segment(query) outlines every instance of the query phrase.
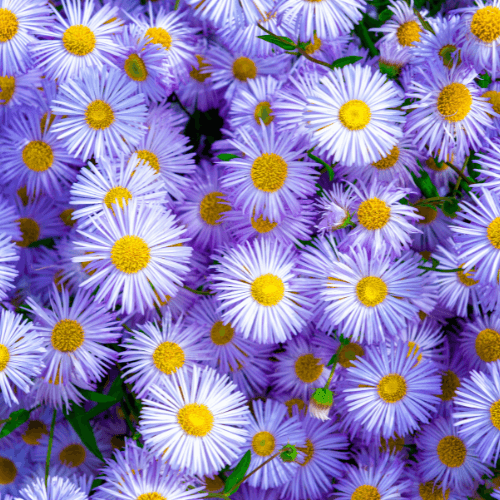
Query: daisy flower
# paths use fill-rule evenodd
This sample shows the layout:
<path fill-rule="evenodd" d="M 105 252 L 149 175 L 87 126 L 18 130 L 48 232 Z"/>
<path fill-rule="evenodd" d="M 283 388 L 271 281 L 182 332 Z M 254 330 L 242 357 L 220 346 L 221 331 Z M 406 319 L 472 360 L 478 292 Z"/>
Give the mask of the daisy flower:
<path fill-rule="evenodd" d="M 362 499 L 375 498 L 382 500 L 396 500 L 403 498 L 401 494 L 406 490 L 407 484 L 402 477 L 404 466 L 404 462 L 396 458 L 391 458 L 390 454 L 386 453 L 381 455 L 377 461 L 378 463 L 367 466 L 359 465 L 355 467 L 351 465 L 346 465 L 344 475 L 335 485 L 335 489 L 334 498 L 340 500 Z"/>
<path fill-rule="evenodd" d="M 125 365 L 124 369 L 125 381 L 132 385 L 138 398 L 146 397 L 152 385 L 161 385 L 173 374 L 181 371 L 189 373 L 193 365 L 206 358 L 208 351 L 208 344 L 202 340 L 203 330 L 186 324 L 182 318 L 173 323 L 171 314 L 169 310 L 159 323 L 147 323 L 134 330 L 131 336 L 122 346 L 126 350 L 120 353 L 120 360 Z"/>
<path fill-rule="evenodd" d="M 41 84 L 41 78 L 42 74 L 39 69 L 32 69 L 24 73 L 19 73 L 15 72 L 0 76 L 0 123 L 7 126 L 10 122 L 12 110 L 25 106 L 33 107 L 33 103 L 36 99 L 37 89 Z"/>
<path fill-rule="evenodd" d="M 40 28 L 37 33 L 43 37 L 36 40 L 29 46 L 37 65 L 49 79 L 63 83 L 69 78 L 77 77 L 86 68 L 93 67 L 100 72 L 106 65 L 115 67 L 115 55 L 124 52 L 124 48 L 116 43 L 112 35 L 122 31 L 122 22 L 115 17 L 119 10 L 108 5 L 96 9 L 95 0 L 60 0 L 65 17 L 51 4 L 51 9 L 57 20 L 49 29 Z"/>
<path fill-rule="evenodd" d="M 181 128 L 175 123 L 176 119 L 171 109 L 164 114 L 158 113 L 153 114 L 150 107 L 148 120 L 149 124 L 147 132 L 137 143 L 131 144 L 130 154 L 136 153 L 139 159 L 148 162 L 150 167 L 154 170 L 164 185 L 163 189 L 167 191 L 167 197 L 171 200 L 183 200 L 190 181 L 187 175 L 192 174 L 196 168 L 188 138 L 180 132 Z"/>
<path fill-rule="evenodd" d="M 218 375 L 212 368 L 206 367 L 202 371 L 195 364 L 191 373 L 187 377 L 182 371 L 175 375 L 175 383 L 168 382 L 162 386 L 152 386 L 150 396 L 154 399 L 145 399 L 141 410 L 140 431 L 146 446 L 156 455 L 168 461 L 169 465 L 178 470 L 189 470 L 190 474 L 201 475 L 212 474 L 220 469 L 227 463 L 231 463 L 240 456 L 248 430 L 242 426 L 247 425 L 249 413 L 243 394 L 235 390 L 236 386 L 225 376 Z"/>
<path fill-rule="evenodd" d="M 0 300 L 4 300 L 8 295 L 10 289 L 14 288 L 13 282 L 19 273 L 16 269 L 16 263 L 19 259 L 18 249 L 9 235 L 0 234 Z"/>
<path fill-rule="evenodd" d="M 257 400 L 252 401 L 252 417 L 245 427 L 247 437 L 242 449 L 251 451 L 251 458 L 249 470 L 254 470 L 261 465 L 272 455 L 276 453 L 288 444 L 303 448 L 307 446 L 305 433 L 297 416 L 287 417 L 287 408 L 284 404 L 271 399 L 265 401 Z M 297 462 L 285 462 L 280 458 L 276 458 L 254 473 L 246 482 L 251 486 L 266 489 L 276 487 L 290 481 L 300 466 Z"/>
<path fill-rule="evenodd" d="M 89 262 L 87 271 L 95 271 L 81 286 L 92 291 L 99 286 L 95 299 L 99 302 L 106 301 L 108 308 L 114 308 L 120 296 L 125 314 L 137 311 L 143 312 L 153 304 L 159 304 L 159 297 L 168 295 L 175 296 L 178 286 L 182 286 L 182 279 L 189 269 L 186 265 L 191 254 L 191 248 L 183 245 L 187 240 L 183 238 L 184 230 L 177 226 L 177 221 L 170 211 L 165 212 L 156 207 L 145 206 L 133 199 L 122 209 L 115 208 L 115 213 L 106 207 L 102 216 L 92 218 L 93 227 L 86 231 L 77 230 L 85 239 L 74 243 L 85 255 L 73 258 L 73 262 Z"/>
<path fill-rule="evenodd" d="M 71 498 L 71 500 L 87 500 L 89 496 L 70 479 L 57 476 L 50 476 L 48 479 L 47 486 L 45 486 L 45 481 L 43 477 L 36 478 L 32 483 L 19 490 L 20 500 L 62 500 L 66 498 Z"/>
<path fill-rule="evenodd" d="M 407 117 L 407 134 L 413 134 L 415 144 L 423 151 L 426 145 L 431 154 L 438 157 L 438 161 L 443 161 L 453 150 L 457 155 L 468 154 L 470 148 L 477 149 L 481 147 L 486 130 L 493 127 L 492 117 L 497 116 L 487 99 L 481 97 L 481 89 L 475 84 L 474 80 L 477 76 L 477 72 L 469 66 L 463 64 L 449 68 L 439 65 L 428 63 L 414 67 L 419 77 L 413 80 L 406 94 L 408 98 L 417 100 L 403 108 L 411 111 Z"/>
<path fill-rule="evenodd" d="M 314 33 L 321 39 L 332 40 L 337 38 L 342 35 L 350 33 L 355 25 L 361 20 L 362 14 L 366 9 L 366 2 L 363 0 L 354 0 L 347 2 L 340 0 L 328 0 L 325 2 L 311 2 L 303 0 L 280 0 L 276 7 L 277 17 L 280 22 L 283 18 L 284 24 L 289 26 L 291 31 L 298 34 L 299 38 L 304 41 L 313 40 Z"/>
<path fill-rule="evenodd" d="M 286 351 L 275 354 L 277 360 L 274 364 L 274 372 L 271 376 L 272 385 L 274 390 L 288 394 L 292 398 L 298 398 L 308 401 L 316 388 L 325 386 L 331 369 L 327 368 L 320 357 L 320 350 L 309 342 L 304 337 L 300 336 L 292 339 L 283 346 Z"/>
<path fill-rule="evenodd" d="M 387 439 L 395 435 L 404 436 L 418 429 L 421 422 L 427 423 L 440 401 L 435 394 L 439 394 L 441 380 L 436 365 L 424 358 L 419 360 L 416 350 L 404 342 L 398 341 L 388 348 L 373 346 L 367 347 L 363 356 L 352 361 L 353 366 L 346 369 L 344 379 L 338 384 L 336 402 L 338 410 L 343 416 L 343 423 L 355 434 L 359 429 L 367 436 L 381 436 Z"/>
<path fill-rule="evenodd" d="M 449 487 L 460 490 L 469 487 L 472 482 L 481 478 L 483 474 L 490 475 L 489 468 L 478 459 L 474 446 L 466 445 L 462 438 L 457 434 L 458 429 L 454 426 L 452 421 L 440 417 L 435 419 L 432 423 L 422 426 L 421 431 L 416 439 L 417 451 L 417 468 L 424 482 L 431 481 L 435 484 L 439 482 L 443 492 Z"/>
<path fill-rule="evenodd" d="M 465 40 L 462 50 L 463 58 L 468 62 L 472 63 L 478 72 L 485 70 L 490 74 L 493 80 L 500 76 L 500 67 L 498 51 L 498 45 L 500 41 L 500 0 L 476 0 L 475 5 L 468 6 L 464 8 L 457 9 L 455 12 L 461 14 L 460 21 L 460 26 L 465 38 Z"/>
<path fill-rule="evenodd" d="M 490 190 L 486 188 L 482 188 L 470 193 L 471 201 L 464 201 L 459 204 L 460 209 L 451 228 L 457 235 L 455 240 L 459 246 L 459 259 L 464 263 L 460 266 L 467 272 L 476 269 L 474 278 L 485 284 L 498 284 L 498 271 L 500 267 L 500 203 Z"/>
<path fill-rule="evenodd" d="M 113 315 L 108 313 L 107 309 L 93 301 L 88 291 L 78 290 L 70 307 L 69 292 L 63 289 L 60 293 L 53 284 L 50 302 L 51 310 L 40 306 L 32 298 L 28 298 L 27 303 L 31 310 L 34 317 L 34 328 L 43 342 L 44 346 L 47 350 L 44 359 L 47 366 L 44 370 L 44 377 L 55 379 L 57 375 L 62 383 L 69 380 L 73 371 L 81 378 L 90 382 L 96 382 L 102 379 L 106 373 L 106 368 L 116 360 L 116 352 L 102 345 L 108 343 L 114 343 L 119 340 L 121 332 L 117 322 L 113 320 Z"/>
<path fill-rule="evenodd" d="M 44 364 L 42 360 L 45 351 L 42 340 L 37 333 L 32 324 L 28 324 L 21 315 L 15 314 L 9 311 L 2 310 L 0 314 L 0 393 L 2 394 L 4 403 L 10 407 L 14 403 L 19 403 L 16 393 L 19 389 L 28 394 L 33 383 L 32 378 L 40 374 Z"/>
<path fill-rule="evenodd" d="M 280 222 L 286 213 L 298 214 L 300 207 L 298 199 L 304 199 L 314 194 L 316 190 L 315 182 L 317 175 L 313 162 L 305 158 L 300 146 L 287 135 L 276 132 L 273 123 L 267 127 L 262 123 L 259 131 L 243 129 L 239 130 L 240 139 L 234 139 L 229 142 L 243 153 L 243 157 L 234 158 L 224 163 L 226 168 L 221 180 L 221 186 L 230 192 L 230 200 L 233 206 L 240 209 L 247 215 L 261 214 L 264 218 L 268 218 L 272 221 Z"/>
<path fill-rule="evenodd" d="M 351 186 L 359 199 L 359 203 L 355 210 L 354 221 L 357 225 L 340 245 L 340 249 L 358 245 L 371 249 L 376 253 L 389 246 L 397 257 L 405 250 L 408 250 L 411 242 L 411 234 L 419 231 L 412 223 L 416 222 L 419 218 L 416 208 L 398 202 L 410 193 L 410 189 L 398 187 L 396 179 L 389 184 L 378 183 L 375 179 L 369 186 L 361 182 Z"/>
<path fill-rule="evenodd" d="M 332 233 L 340 229 L 348 220 L 350 216 L 354 213 L 356 201 L 353 191 L 353 186 L 338 183 L 334 183 L 329 190 L 323 191 L 322 196 L 319 196 L 315 204 L 319 212 L 319 223 L 315 226 L 322 236 L 326 233 Z"/>
<path fill-rule="evenodd" d="M 26 185 L 27 195 L 45 193 L 51 196 L 55 196 L 68 189 L 76 177 L 76 171 L 71 165 L 79 165 L 57 138 L 55 132 L 50 128 L 54 121 L 48 120 L 41 121 L 45 115 L 32 109 L 28 113 L 20 112 L 9 121 L 9 126 L 4 129 L 0 143 L 3 153 L 2 171 L 4 182 L 10 183 L 10 188 L 16 190 Z"/>
<path fill-rule="evenodd" d="M 123 31 L 115 36 L 115 42 L 126 50 L 122 53 L 118 53 L 116 56 L 117 65 L 123 70 L 130 80 L 136 82 L 138 91 L 144 94 L 146 98 L 150 101 L 156 102 L 162 100 L 165 96 L 165 90 L 161 84 L 163 73 L 163 66 L 167 57 L 164 51 L 159 51 L 155 45 L 150 43 L 152 38 L 146 37 L 141 37 L 141 31 L 139 27 L 130 25 L 126 25 Z"/>
<path fill-rule="evenodd" d="M 224 322 L 229 322 L 242 333 L 244 337 L 260 343 L 271 343 L 282 342 L 300 332 L 305 327 L 309 314 L 310 300 L 296 293 L 296 254 L 291 246 L 285 246 L 277 242 L 263 242 L 255 241 L 229 249 L 222 255 L 216 256 L 218 263 L 213 266 L 215 271 L 212 277 L 214 282 L 210 287 L 215 291 Z"/>
<path fill-rule="evenodd" d="M 481 96 L 487 98 L 493 107 L 493 109 L 497 115 L 500 115 L 500 82 L 494 81 Z M 494 129 L 488 129 L 489 136 L 495 140 L 496 136 L 496 130 L 498 130 L 500 123 L 500 116 L 494 116 L 493 119 Z"/>
<path fill-rule="evenodd" d="M 71 186 L 71 205 L 80 207 L 72 213 L 72 219 L 77 220 L 82 219 L 80 227 L 85 227 L 91 224 L 90 215 L 100 216 L 105 206 L 113 212 L 113 205 L 121 208 L 134 198 L 141 204 L 160 204 L 164 201 L 166 193 L 154 169 L 145 161 L 139 159 L 138 155 L 134 153 L 127 162 L 122 154 L 116 159 L 110 160 L 104 157 L 100 158 L 97 165 L 89 161 L 86 168 L 82 168 L 75 183 Z"/>
<path fill-rule="evenodd" d="M 434 185 L 439 189 L 445 188 L 449 191 L 449 184 L 455 185 L 458 178 L 458 175 L 446 162 L 456 165 L 464 165 L 465 155 L 463 152 L 458 158 L 455 154 L 455 150 L 452 150 L 452 152 L 446 156 L 445 161 L 436 161 L 435 157 L 427 152 L 423 154 L 428 157 L 420 164 L 429 175 Z"/>
<path fill-rule="evenodd" d="M 184 200 L 178 204 L 177 208 L 179 219 L 186 227 L 186 235 L 192 239 L 193 245 L 201 250 L 210 250 L 219 245 L 231 243 L 231 234 L 227 231 L 228 225 L 225 220 L 225 214 L 232 209 L 227 200 L 227 190 L 222 190 L 220 178 L 222 173 L 222 166 L 212 165 L 207 160 L 201 160 L 200 166 L 192 176 L 190 185 L 183 195 Z"/>
<path fill-rule="evenodd" d="M 404 122 L 404 115 L 402 111 L 395 109 L 403 104 L 401 93 L 393 82 L 389 80 L 377 70 L 373 71 L 369 66 L 350 65 L 340 69 L 334 69 L 321 78 L 320 83 L 307 98 L 307 105 L 302 118 L 312 132 L 312 139 L 317 146 L 320 153 L 325 154 L 327 159 L 349 166 L 376 162 L 390 153 L 403 134 L 400 124 Z"/>
<path fill-rule="evenodd" d="M 16 446 L 0 450 L 0 495 L 18 494 L 20 487 L 26 479 L 30 464 L 26 446 L 14 445 Z M 5 500 L 13 499 L 13 497 L 6 496 Z"/>
<path fill-rule="evenodd" d="M 44 0 L 2 0 L 0 3 L 1 14 L 0 29 L 0 75 L 10 74 L 19 72 L 24 74 L 31 65 L 31 61 L 28 46 L 37 39 L 33 35 L 43 28 L 50 24 L 50 11 L 47 4 Z"/>
<path fill-rule="evenodd" d="M 477 170 L 480 174 L 477 180 L 485 187 L 493 193 L 498 196 L 500 193 L 500 143 L 497 137 L 492 140 L 488 141 L 477 155 L 475 162 L 480 166 Z"/>
<path fill-rule="evenodd" d="M 52 126 L 52 131 L 58 134 L 57 139 L 64 139 L 64 143 L 70 153 L 84 160 L 93 155 L 97 158 L 106 155 L 113 157 L 137 145 L 145 132 L 146 108 L 144 104 L 144 94 L 136 94 L 137 85 L 117 69 L 89 69 L 82 71 L 78 79 L 72 79 L 60 86 L 58 98 L 54 100 L 52 110 L 54 114 L 67 116 Z"/>

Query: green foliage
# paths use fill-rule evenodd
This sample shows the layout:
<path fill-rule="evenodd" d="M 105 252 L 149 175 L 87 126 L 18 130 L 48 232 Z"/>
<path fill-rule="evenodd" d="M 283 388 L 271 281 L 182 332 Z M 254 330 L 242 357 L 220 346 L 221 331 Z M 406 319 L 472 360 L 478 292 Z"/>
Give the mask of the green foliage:
<path fill-rule="evenodd" d="M 380 59 L 378 63 L 379 64 L 379 68 L 381 73 L 387 75 L 388 78 L 393 79 L 397 78 L 398 77 L 400 73 L 400 69 L 399 67 L 390 65 L 383 63 Z"/>
<path fill-rule="evenodd" d="M 230 476 L 226 479 L 225 486 L 223 492 L 226 493 L 235 493 L 239 488 L 239 484 L 245 476 L 248 469 L 250 465 L 251 457 L 251 451 L 248 449 L 234 469 Z"/>
<path fill-rule="evenodd" d="M 226 154 L 222 153 L 224 154 L 220 154 L 216 157 L 223 161 L 228 161 L 234 158 L 240 158 L 236 155 L 232 154 Z"/>
<path fill-rule="evenodd" d="M 29 244 L 27 248 L 37 248 L 42 246 L 47 248 L 52 249 L 55 247 L 55 242 L 53 238 L 43 238 L 45 239 L 41 239 Z"/>
<path fill-rule="evenodd" d="M 297 449 L 294 445 L 288 444 L 285 448 L 280 454 L 280 458 L 285 462 L 293 462 L 296 458 L 298 454 Z"/>
<path fill-rule="evenodd" d="M 333 355 L 329 362 L 328 362 L 327 366 L 329 366 L 333 365 L 337 363 L 339 354 L 342 347 L 349 344 L 350 340 L 349 338 L 346 338 L 341 334 L 339 338 L 340 342 L 340 344 L 337 350 Z"/>
<path fill-rule="evenodd" d="M 384 23 L 390 19 L 392 17 L 393 13 L 390 9 L 387 8 L 381 11 L 379 15 L 379 22 L 380 20 L 383 24 Z"/>
<path fill-rule="evenodd" d="M 455 217 L 456 213 L 459 209 L 459 204 L 458 199 L 454 198 L 444 202 L 441 207 L 444 214 L 449 217 Z"/>
<path fill-rule="evenodd" d="M 279 37 L 275 35 L 267 34 L 258 36 L 258 38 L 273 44 L 285 50 L 289 51 L 293 50 L 297 47 L 292 40 L 286 37 Z"/>
<path fill-rule="evenodd" d="M 418 186 L 425 198 L 429 198 L 440 197 L 437 189 L 430 178 L 427 172 L 421 168 L 419 172 L 420 176 L 421 177 L 417 177 L 412 171 L 411 174 L 413 179 L 416 185 Z"/>
<path fill-rule="evenodd" d="M 347 56 L 335 60 L 331 65 L 330 63 L 330 68 L 334 69 L 335 68 L 341 68 L 354 63 L 362 59 L 362 57 L 358 56 Z"/>
<path fill-rule="evenodd" d="M 322 165 L 326 168 L 329 175 L 329 180 L 333 182 L 334 176 L 334 172 L 332 166 L 327 163 L 309 152 L 307 153 L 308 157 L 314 161 Z"/>
<path fill-rule="evenodd" d="M 325 405 L 332 405 L 333 403 L 333 392 L 327 388 L 317 388 L 314 392 L 312 396 L 312 397 L 318 404 Z"/>
<path fill-rule="evenodd" d="M 32 410 L 20 409 L 10 413 L 10 414 L 7 420 L 4 424 L 0 432 L 0 439 L 8 435 L 28 420 Z"/>
<path fill-rule="evenodd" d="M 485 72 L 480 74 L 475 80 L 479 87 L 483 88 L 487 88 L 492 82 L 492 79 L 490 75 L 485 71 Z"/>

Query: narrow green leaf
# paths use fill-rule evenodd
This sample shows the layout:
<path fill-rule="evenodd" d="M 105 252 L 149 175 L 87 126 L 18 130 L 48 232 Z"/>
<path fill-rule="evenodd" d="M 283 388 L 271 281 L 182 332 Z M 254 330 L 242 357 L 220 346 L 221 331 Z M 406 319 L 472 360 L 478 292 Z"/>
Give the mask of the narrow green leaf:
<path fill-rule="evenodd" d="M 230 476 L 227 478 L 223 492 L 226 493 L 230 492 L 234 493 L 238 490 L 239 486 L 235 488 L 235 487 L 245 476 L 248 469 L 250 465 L 251 457 L 251 451 L 247 449 L 247 451 L 236 466 Z"/>
<path fill-rule="evenodd" d="M 95 402 L 102 403 L 109 403 L 107 402 L 115 403 L 118 401 L 115 397 L 95 392 L 82 389 L 79 389 L 80 393 L 87 399 Z"/>
<path fill-rule="evenodd" d="M 55 242 L 53 238 L 44 238 L 46 239 L 41 239 L 29 244 L 27 248 L 36 248 L 42 246 L 52 249 L 55 245 Z"/>
<path fill-rule="evenodd" d="M 236 155 L 232 154 L 220 154 L 217 156 L 220 160 L 224 161 L 228 161 L 234 158 L 240 158 Z"/>
<path fill-rule="evenodd" d="M 297 46 L 299 48 L 302 50 L 305 50 L 307 46 L 308 46 L 312 43 L 309 41 L 305 42 L 299 42 Z"/>
<path fill-rule="evenodd" d="M 367 28 L 364 23 L 365 22 L 365 18 L 359 24 L 354 27 L 355 34 L 357 34 L 364 46 L 368 48 L 371 57 L 374 57 L 379 54 L 379 52 L 370 36 Z M 365 13 L 365 17 L 368 17 Z"/>
<path fill-rule="evenodd" d="M 64 414 L 68 421 L 80 438 L 85 447 L 90 451 L 98 458 L 102 461 L 104 461 L 103 457 L 98 447 L 93 430 L 88 418 L 88 415 L 83 408 L 73 405 L 72 411 L 68 414 Z"/>
<path fill-rule="evenodd" d="M 467 165 L 467 170 L 470 177 L 474 180 L 475 180 L 479 177 L 480 173 L 478 170 L 481 166 L 476 163 L 474 163 L 473 158 L 471 158 Z"/>
<path fill-rule="evenodd" d="M 352 64 L 362 59 L 362 57 L 358 56 L 347 56 L 335 60 L 331 65 L 330 63 L 330 68 L 341 68 L 348 65 Z"/>
<path fill-rule="evenodd" d="M 113 382 L 109 391 L 108 396 L 114 399 L 107 402 L 99 402 L 98 405 L 86 413 L 87 420 L 94 418 L 116 404 L 120 400 L 122 399 L 124 393 L 123 390 L 123 382 L 120 376 L 117 376 Z"/>
<path fill-rule="evenodd" d="M 379 20 L 383 23 L 384 23 L 390 19 L 392 17 L 393 13 L 391 10 L 386 8 L 379 14 Z"/>
<path fill-rule="evenodd" d="M 333 182 L 334 176 L 334 172 L 332 166 L 327 163 L 321 159 L 310 153 L 307 153 L 309 158 L 324 166 L 326 168 L 329 175 L 329 180 Z"/>
<path fill-rule="evenodd" d="M 429 198 L 440 197 L 437 189 L 432 182 L 429 175 L 425 170 L 421 169 L 419 173 L 421 177 L 417 177 L 412 171 L 411 174 L 413 179 L 416 185 L 418 186 L 425 198 Z"/>
<path fill-rule="evenodd" d="M 286 37 L 278 37 L 274 35 L 261 35 L 257 37 L 263 40 L 278 46 L 279 47 L 284 49 L 285 50 L 294 50 L 296 47 L 293 41 L 290 39 Z"/>
<path fill-rule="evenodd" d="M 31 412 L 25 409 L 20 409 L 9 414 L 7 422 L 3 426 L 0 432 L 0 439 L 8 435 L 28 420 Z"/>

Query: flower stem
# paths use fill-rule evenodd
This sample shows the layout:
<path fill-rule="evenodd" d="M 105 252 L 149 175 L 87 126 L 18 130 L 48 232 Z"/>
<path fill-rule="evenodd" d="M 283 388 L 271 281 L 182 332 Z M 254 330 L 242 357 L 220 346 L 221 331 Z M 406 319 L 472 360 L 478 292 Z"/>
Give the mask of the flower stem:
<path fill-rule="evenodd" d="M 465 175 L 461 170 L 451 163 L 445 162 L 447 166 L 448 165 L 453 170 L 469 185 L 470 185 L 474 182 L 466 176 Z"/>
<path fill-rule="evenodd" d="M 51 452 L 52 448 L 54 433 L 55 424 L 57 411 L 58 410 L 54 409 L 51 425 L 49 439 L 47 454 L 46 460 L 45 475 L 45 486 L 47 490 L 48 479 L 50 466 L 50 464 Z"/>
<path fill-rule="evenodd" d="M 213 293 L 206 291 L 199 291 L 191 288 L 186 285 L 184 285 L 183 288 L 193 293 L 201 295 L 210 296 L 215 295 L 215 293 Z"/>

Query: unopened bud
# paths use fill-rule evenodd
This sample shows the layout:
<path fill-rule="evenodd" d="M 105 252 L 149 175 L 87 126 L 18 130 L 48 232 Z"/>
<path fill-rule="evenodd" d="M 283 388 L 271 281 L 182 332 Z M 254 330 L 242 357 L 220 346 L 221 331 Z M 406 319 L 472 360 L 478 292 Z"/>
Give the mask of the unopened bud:
<path fill-rule="evenodd" d="M 285 448 L 280 455 L 280 458 L 285 462 L 293 462 L 297 456 L 298 452 L 295 446 L 290 444 L 287 444 Z"/>
<path fill-rule="evenodd" d="M 312 416 L 321 420 L 325 421 L 329 419 L 328 415 L 331 408 L 333 404 L 333 393 L 331 390 L 324 388 L 317 388 L 314 392 L 310 400 L 309 411 Z"/>

